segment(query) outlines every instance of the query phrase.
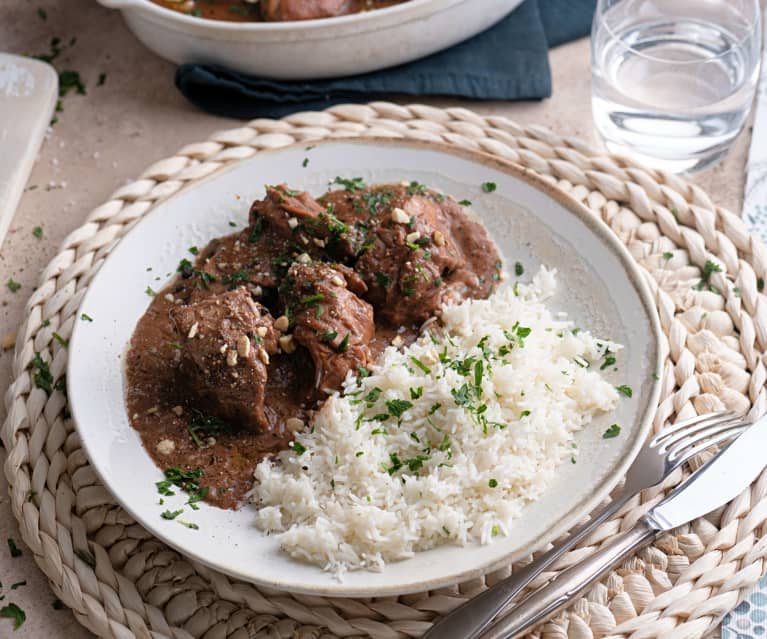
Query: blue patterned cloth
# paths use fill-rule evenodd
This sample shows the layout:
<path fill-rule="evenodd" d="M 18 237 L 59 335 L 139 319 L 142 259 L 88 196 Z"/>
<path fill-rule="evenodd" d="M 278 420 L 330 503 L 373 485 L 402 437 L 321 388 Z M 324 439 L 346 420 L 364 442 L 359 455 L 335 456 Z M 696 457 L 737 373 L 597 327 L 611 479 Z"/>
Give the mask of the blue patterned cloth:
<path fill-rule="evenodd" d="M 767 244 L 767 52 L 762 59 L 761 74 L 756 102 L 756 109 L 747 169 L 747 178 L 743 209 L 743 218 L 752 233 Z M 752 639 L 760 637 L 767 639 L 767 577 L 764 577 L 754 588 L 740 605 L 723 619 L 721 639 Z M 767 16 L 765 16 L 765 34 L 767 34 Z"/>

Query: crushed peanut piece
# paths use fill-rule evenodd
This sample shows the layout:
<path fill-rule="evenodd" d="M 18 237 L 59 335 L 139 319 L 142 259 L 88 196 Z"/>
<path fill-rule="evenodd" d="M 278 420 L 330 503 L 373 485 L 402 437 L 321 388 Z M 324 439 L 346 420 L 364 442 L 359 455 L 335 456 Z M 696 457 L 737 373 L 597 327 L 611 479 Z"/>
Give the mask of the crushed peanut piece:
<path fill-rule="evenodd" d="M 280 346 L 284 352 L 289 354 L 294 352 L 296 349 L 292 335 L 284 335 L 279 338 L 279 342 Z"/>
<path fill-rule="evenodd" d="M 398 335 L 393 338 L 392 343 L 393 346 L 398 347 L 402 346 L 404 342 L 403 338 Z"/>
<path fill-rule="evenodd" d="M 433 240 L 435 244 L 440 247 L 445 246 L 446 240 L 444 234 L 438 230 L 436 230 L 433 235 Z"/>
<path fill-rule="evenodd" d="M 175 405 L 172 410 L 175 415 L 180 416 L 183 414 L 183 407 L 179 405 Z"/>
<path fill-rule="evenodd" d="M 413 231 L 406 236 L 406 241 L 410 243 L 412 243 L 420 239 L 421 235 L 419 231 Z"/>
<path fill-rule="evenodd" d="M 288 225 L 291 229 L 295 229 L 298 225 L 299 224 L 297 218 L 291 216 L 288 220 Z"/>
<path fill-rule="evenodd" d="M 229 350 L 226 355 L 226 362 L 228 366 L 233 367 L 237 365 L 238 355 L 236 350 Z"/>
<path fill-rule="evenodd" d="M 295 417 L 291 417 L 286 420 L 286 428 L 290 431 L 295 433 L 303 429 L 305 425 L 303 420 Z"/>
<path fill-rule="evenodd" d="M 268 365 L 270 361 L 269 354 L 262 348 L 260 348 L 258 353 L 259 357 L 264 364 Z"/>
<path fill-rule="evenodd" d="M 249 356 L 251 347 L 250 339 L 245 335 L 241 335 L 238 339 L 236 344 L 237 352 L 240 357 L 246 358 Z"/>
<path fill-rule="evenodd" d="M 188 334 L 188 339 L 192 339 L 196 336 L 198 332 L 199 326 L 197 322 L 195 322 L 191 327 Z"/>
<path fill-rule="evenodd" d="M 175 302 L 175 298 L 172 293 L 167 293 L 164 297 L 167 302 L 173 303 Z"/>
<path fill-rule="evenodd" d="M 403 224 L 407 224 L 410 222 L 410 218 L 404 210 L 398 207 L 395 207 L 392 212 L 392 221 L 396 223 Z"/>
<path fill-rule="evenodd" d="M 274 328 L 279 331 L 283 332 L 287 330 L 289 326 L 289 320 L 287 316 L 283 315 L 276 319 L 274 323 Z"/>
<path fill-rule="evenodd" d="M 156 446 L 156 450 L 159 454 L 164 455 L 168 455 L 172 453 L 175 449 L 175 441 L 168 439 L 163 439 L 158 442 Z"/>
<path fill-rule="evenodd" d="M 306 265 L 311 263 L 311 257 L 306 253 L 302 253 L 295 259 L 298 263 Z"/>
<path fill-rule="evenodd" d="M 321 248 L 325 248 L 325 242 L 323 239 L 317 238 L 313 238 L 313 241 L 315 245 Z"/>
<path fill-rule="evenodd" d="M 337 275 L 334 275 L 331 279 L 331 283 L 336 286 L 340 287 L 344 285 L 344 279 Z"/>

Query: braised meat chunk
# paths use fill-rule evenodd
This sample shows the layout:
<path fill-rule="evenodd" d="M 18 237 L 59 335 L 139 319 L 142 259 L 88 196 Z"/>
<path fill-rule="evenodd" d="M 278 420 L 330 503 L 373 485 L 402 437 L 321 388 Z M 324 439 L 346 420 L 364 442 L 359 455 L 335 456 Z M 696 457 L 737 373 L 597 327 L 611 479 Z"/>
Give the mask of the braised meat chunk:
<path fill-rule="evenodd" d="M 294 325 L 293 336 L 296 342 L 308 349 L 315 366 L 315 387 L 327 393 L 339 389 L 348 371 L 367 366 L 373 361 L 369 345 L 375 334 L 373 308 L 354 293 L 363 293 L 366 289 L 364 284 L 350 269 L 316 261 L 295 262 L 289 270 L 282 290 Z"/>
<path fill-rule="evenodd" d="M 257 432 L 265 432 L 270 426 L 264 403 L 264 391 L 267 380 L 267 367 L 270 355 L 277 352 L 278 337 L 273 325 L 274 320 L 264 308 L 254 301 L 244 286 L 235 290 L 212 296 L 192 304 L 171 309 L 171 320 L 183 347 L 181 366 L 193 395 L 199 402 L 202 409 L 233 425 Z"/>
<path fill-rule="evenodd" d="M 469 297 L 487 297 L 498 274 L 499 256 L 482 226 L 466 217 L 456 200 L 428 190 L 415 182 L 407 186 L 389 185 L 374 188 L 359 196 L 370 202 L 370 193 L 386 194 L 385 205 L 375 215 L 375 224 L 363 252 L 354 267 L 370 289 L 366 297 L 374 306 L 379 315 L 395 326 L 415 326 L 438 313 L 439 309 L 448 302 L 457 302 Z"/>
<path fill-rule="evenodd" d="M 352 12 L 354 8 L 354 0 L 261 0 L 261 12 L 264 20 L 273 21 L 289 21 L 328 18 L 346 14 Z"/>
<path fill-rule="evenodd" d="M 336 216 L 333 205 L 320 203 L 305 192 L 293 191 L 285 185 L 267 187 L 266 199 L 254 201 L 250 211 L 251 227 L 256 228 L 265 225 L 285 238 L 293 241 L 296 245 L 316 256 L 327 255 L 342 261 L 347 261 L 355 256 L 361 242 L 356 227 L 345 223 Z"/>

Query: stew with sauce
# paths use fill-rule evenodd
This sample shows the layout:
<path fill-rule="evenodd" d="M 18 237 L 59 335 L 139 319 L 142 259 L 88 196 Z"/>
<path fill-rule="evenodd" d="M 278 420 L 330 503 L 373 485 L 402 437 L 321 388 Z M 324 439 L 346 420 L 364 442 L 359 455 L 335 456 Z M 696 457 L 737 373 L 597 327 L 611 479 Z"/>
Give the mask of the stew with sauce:
<path fill-rule="evenodd" d="M 236 0 L 151 0 L 157 4 L 166 8 L 197 17 L 216 20 L 244 22 L 257 21 L 291 21 L 326 18 L 377 9 L 402 3 L 408 0 Z"/>
<path fill-rule="evenodd" d="M 209 502 L 224 508 L 237 508 L 251 488 L 254 468 L 264 456 L 288 447 L 295 431 L 305 428 L 330 393 L 340 390 L 346 375 L 366 375 L 386 345 L 402 346 L 413 340 L 424 323 L 435 317 L 446 303 L 489 296 L 500 276 L 501 261 L 483 225 L 469 217 L 458 202 L 416 182 L 367 186 L 359 179 L 335 179 L 344 189 L 329 191 L 317 199 L 283 185 L 266 187 L 266 198 L 252 203 L 248 228 L 212 241 L 204 248 L 190 247 L 189 259 L 181 259 L 177 277 L 156 295 L 134 331 L 126 361 L 127 408 L 130 420 L 153 459 L 162 468 L 201 469 L 200 483 Z"/>

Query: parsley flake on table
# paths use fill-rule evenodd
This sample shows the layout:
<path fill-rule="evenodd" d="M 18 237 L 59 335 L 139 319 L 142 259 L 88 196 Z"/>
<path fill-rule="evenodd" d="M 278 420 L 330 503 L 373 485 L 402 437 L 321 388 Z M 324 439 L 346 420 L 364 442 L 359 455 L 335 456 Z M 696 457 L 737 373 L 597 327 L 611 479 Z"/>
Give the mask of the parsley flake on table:
<path fill-rule="evenodd" d="M 497 187 L 496 183 L 492 182 L 484 182 L 481 186 L 482 190 L 486 193 L 490 193 L 496 191 Z"/>
<path fill-rule="evenodd" d="M 497 479 L 491 478 L 488 483 L 488 486 L 491 488 L 496 488 L 498 485 Z"/>
<path fill-rule="evenodd" d="M 467 199 L 462 199 L 464 200 L 458 201 L 459 205 L 466 207 L 468 207 L 472 205 L 472 203 L 471 201 Z"/>
<path fill-rule="evenodd" d="M 603 439 L 609 439 L 617 437 L 621 431 L 621 427 L 617 424 L 612 424 L 603 434 Z"/>
<path fill-rule="evenodd" d="M 93 322 L 93 318 L 87 314 L 86 313 L 82 313 L 81 315 L 81 319 L 82 321 Z"/>
<path fill-rule="evenodd" d="M 518 278 L 524 274 L 524 267 L 522 263 L 518 261 L 516 262 L 515 263 L 515 274 Z"/>
<path fill-rule="evenodd" d="M 43 228 L 41 226 L 37 226 L 33 228 L 32 233 L 33 236 L 39 239 L 43 239 L 44 232 Z"/>
<path fill-rule="evenodd" d="M 616 390 L 630 399 L 633 395 L 633 391 L 631 387 L 627 385 L 621 385 L 616 387 Z"/>
<path fill-rule="evenodd" d="M 26 614 L 21 608 L 12 602 L 0 609 L 0 617 L 12 619 L 14 626 L 14 630 L 18 629 L 22 626 L 26 619 Z"/>
<path fill-rule="evenodd" d="M 7 287 L 12 293 L 16 293 L 22 286 L 20 283 L 16 282 L 13 278 L 9 278 L 7 282 Z"/>
<path fill-rule="evenodd" d="M 15 542 L 12 538 L 8 538 L 7 543 L 9 547 L 10 553 L 12 558 L 16 558 L 22 556 L 22 550 L 17 546 Z"/>

